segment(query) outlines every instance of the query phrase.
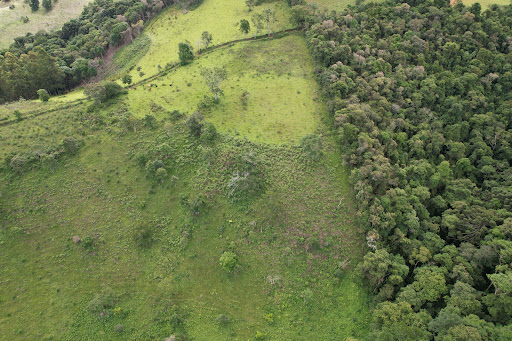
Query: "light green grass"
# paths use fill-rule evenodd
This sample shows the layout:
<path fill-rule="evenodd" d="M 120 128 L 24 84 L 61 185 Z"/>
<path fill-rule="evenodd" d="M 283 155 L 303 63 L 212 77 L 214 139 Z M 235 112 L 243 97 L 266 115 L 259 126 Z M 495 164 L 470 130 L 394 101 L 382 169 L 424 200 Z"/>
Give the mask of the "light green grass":
<path fill-rule="evenodd" d="M 53 9 L 48 12 L 41 6 L 38 12 L 32 12 L 28 3 L 23 0 L 12 0 L 9 2 L 0 2 L 0 49 L 6 48 L 12 43 L 16 37 L 23 36 L 27 33 L 36 33 L 41 30 L 49 32 L 56 29 L 60 29 L 63 24 L 71 19 L 77 18 L 82 11 L 83 7 L 92 0 L 59 0 L 53 3 Z M 20 18 L 25 16 L 29 17 L 29 23 L 22 23 Z M 11 10 L 7 7 L 11 5 L 15 5 L 15 9 Z"/>
<path fill-rule="evenodd" d="M 475 3 L 480 3 L 482 7 L 483 11 L 491 5 L 494 4 L 500 5 L 504 5 L 503 6 L 511 4 L 511 0 L 463 0 L 463 2 L 466 6 L 470 6 L 474 4 Z"/>
<path fill-rule="evenodd" d="M 267 41 L 243 42 L 229 48 L 224 48 L 202 56 L 189 65 L 179 68 L 175 71 L 150 83 L 158 86 L 149 90 L 147 84 L 130 90 L 127 102 L 132 113 L 141 116 L 151 113 L 153 104 L 161 106 L 168 110 L 176 110 L 192 114 L 205 95 L 211 95 L 199 70 L 204 67 L 225 67 L 229 78 L 221 84 L 224 91 L 219 103 L 205 113 L 207 120 L 213 122 L 220 131 L 232 133 L 258 141 L 273 143 L 284 143 L 297 142 L 304 135 L 314 132 L 319 125 L 323 105 L 319 99 L 318 87 L 313 76 L 313 62 L 309 56 L 304 38 L 297 34 Z M 241 96 L 244 91 L 250 92 L 247 107 L 244 109 L 241 103 Z"/>
<path fill-rule="evenodd" d="M 245 2 L 240 0 L 205 0 L 198 8 L 185 14 L 180 10 L 169 8 L 149 23 L 144 32 L 151 39 L 151 46 L 145 56 L 140 59 L 137 65 L 145 75 L 141 78 L 137 69 L 130 71 L 134 82 L 155 74 L 159 71 L 158 64 L 163 68 L 169 63 L 178 62 L 178 43 L 189 41 L 196 48 L 196 44 L 200 39 L 203 31 L 207 31 L 213 35 L 213 45 L 218 45 L 230 41 L 247 37 L 239 31 L 236 23 L 245 18 L 250 21 L 251 16 L 255 13 L 261 13 L 264 9 L 271 8 L 276 11 L 277 22 L 272 30 L 276 31 L 291 28 L 288 5 L 281 1 L 257 6 L 252 12 L 248 12 Z M 249 34 L 254 34 L 253 29 Z"/>

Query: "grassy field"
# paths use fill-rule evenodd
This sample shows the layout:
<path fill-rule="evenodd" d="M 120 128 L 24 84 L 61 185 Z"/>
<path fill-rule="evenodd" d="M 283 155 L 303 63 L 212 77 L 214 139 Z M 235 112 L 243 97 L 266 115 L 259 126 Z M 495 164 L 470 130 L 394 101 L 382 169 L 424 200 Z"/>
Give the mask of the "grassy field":
<path fill-rule="evenodd" d="M 41 30 L 49 32 L 55 29 L 60 29 L 63 24 L 69 20 L 78 17 L 84 6 L 92 0 L 59 0 L 54 2 L 53 9 L 48 12 L 41 6 L 38 12 L 32 12 L 28 3 L 23 0 L 12 0 L 8 2 L 0 2 L 0 49 L 6 48 L 12 43 L 14 38 L 25 35 L 27 33 L 35 33 Z M 23 23 L 20 18 L 26 16 L 30 19 L 28 23 Z M 12 5 L 16 6 L 13 10 L 8 8 Z"/>
<path fill-rule="evenodd" d="M 135 134 L 114 123 L 119 109 L 115 106 L 102 113 L 85 117 L 70 112 L 55 114 L 53 125 L 65 136 L 83 137 L 86 145 L 77 156 L 62 160 L 55 170 L 33 170 L 22 176 L 3 175 L 1 179 L 0 279 L 0 334 L 10 340 L 42 339 L 79 340 L 160 340 L 172 334 L 183 333 L 195 340 L 247 340 L 261 333 L 272 339 L 328 339 L 365 336 L 368 319 L 367 294 L 354 280 L 350 269 L 361 257 L 363 240 L 354 218 L 347 178 L 336 148 L 328 136 L 324 137 L 325 157 L 317 164 L 307 162 L 299 148 L 256 144 L 226 136 L 205 144 L 188 135 L 184 122 L 158 123 L 155 129 L 139 128 Z M 234 202 L 228 198 L 226 184 L 236 168 L 237 158 L 249 151 L 259 158 L 265 179 L 265 192 L 248 201 Z M 165 161 L 170 173 L 162 185 L 148 177 L 131 156 L 138 151 L 156 150 L 163 142 L 171 146 L 171 157 Z M 238 255 L 240 266 L 232 275 L 218 265 L 219 256 L 226 250 L 232 250 Z M 134 231 L 141 225 L 150 226 L 154 242 L 148 247 L 137 247 Z M 96 295 L 111 291 L 115 302 L 98 311 L 90 311 Z M 183 202 L 200 194 L 206 204 L 194 215 Z M 341 278 L 334 276 L 341 260 L 353 262 Z M 71 238 L 75 235 L 92 241 L 92 245 L 74 244 Z M 224 325 L 216 321 L 220 314 L 228 315 L 230 322 Z M 28 120 L 19 123 L 17 132 L 27 131 Z M 214 154 L 206 164 L 203 156 L 205 148 Z M 279 278 L 275 284 L 269 283 L 268 276 Z M 80 121 L 80 132 L 70 129 Z"/>
<path fill-rule="evenodd" d="M 364 236 L 356 221 L 347 177 L 338 148 L 321 121 L 323 111 L 303 37 L 295 33 L 278 39 L 241 43 L 205 54 L 191 64 L 155 81 L 157 86 L 150 91 L 139 88 L 102 107 L 87 111 L 87 103 L 0 127 L 1 158 L 20 153 L 35 153 L 45 146 L 56 146 L 67 136 L 82 140 L 84 145 L 76 155 L 67 155 L 51 168 L 34 164 L 35 169 L 17 175 L 0 165 L 0 335 L 7 340 L 163 340 L 171 335 L 184 335 L 193 340 L 290 340 L 364 338 L 368 332 L 369 316 L 368 295 L 352 270 L 363 254 Z M 173 118 L 165 112 L 176 108 L 190 113 L 207 91 L 198 72 L 201 67 L 224 66 L 229 76 L 223 85 L 225 96 L 205 113 L 222 134 L 209 140 L 189 135 L 185 117 Z M 235 200 L 228 185 L 247 159 L 252 161 L 261 190 Z M 317 162 L 308 161 L 297 142 L 311 131 L 323 136 L 323 157 Z M 78 93 L 45 104 L 23 101 L 3 106 L 1 111 L 45 109 L 81 97 Z M 143 159 L 161 158 L 168 174 L 159 182 L 145 169 Z M 232 273 L 219 266 L 219 258 L 226 250 L 235 253 L 239 262 Z M 243 90 L 251 92 L 246 110 L 241 107 L 240 95 Z M 146 127 L 146 114 L 154 115 L 158 121 Z M 126 117 L 137 117 L 136 123 L 126 126 Z M 82 239 L 74 244 L 73 235 Z"/>
<path fill-rule="evenodd" d="M 283 2 L 277 2 L 258 6 L 249 13 L 244 1 L 234 0 L 217 1 L 213 0 L 205 0 L 198 8 L 185 14 L 180 10 L 169 8 L 149 23 L 145 30 L 145 37 L 137 38 L 142 40 L 149 38 L 151 42 L 148 52 L 141 58 L 130 54 L 119 52 L 114 63 L 119 65 L 134 64 L 133 59 L 137 60 L 135 67 L 131 72 L 134 82 L 155 74 L 159 71 L 159 65 L 163 68 L 169 63 L 173 63 L 179 60 L 178 55 L 178 43 L 189 41 L 195 49 L 203 31 L 207 31 L 213 35 L 213 45 L 218 45 L 230 41 L 245 38 L 244 34 L 240 32 L 236 24 L 242 19 L 250 20 L 253 13 L 261 13 L 264 9 L 271 8 L 275 10 L 277 21 L 273 28 L 274 31 L 279 31 L 284 29 L 291 28 L 288 6 Z M 139 72 L 144 72 L 144 76 L 140 77 Z M 254 34 L 254 29 L 248 35 Z M 136 69 L 140 66 L 140 71 Z"/>
<path fill-rule="evenodd" d="M 240 43 L 230 48 L 224 48 L 202 56 L 189 65 L 180 68 L 143 86 L 130 90 L 127 103 L 131 111 L 137 115 L 144 115 L 151 112 L 161 119 L 168 113 L 154 108 L 163 106 L 167 111 L 178 110 L 183 113 L 192 114 L 205 95 L 211 95 L 200 73 L 202 67 L 224 67 L 228 72 L 228 78 L 221 84 L 224 92 L 219 104 L 206 111 L 206 118 L 214 123 L 220 131 L 227 132 L 254 140 L 275 143 L 297 143 L 302 136 L 315 131 L 319 125 L 323 105 L 319 98 L 318 88 L 313 75 L 313 61 L 309 57 L 304 38 L 296 33 L 282 38 L 268 41 L 246 42 Z M 241 97 L 246 90 L 249 94 L 246 108 L 242 105 Z M 149 88 L 148 84 L 159 86 Z"/>

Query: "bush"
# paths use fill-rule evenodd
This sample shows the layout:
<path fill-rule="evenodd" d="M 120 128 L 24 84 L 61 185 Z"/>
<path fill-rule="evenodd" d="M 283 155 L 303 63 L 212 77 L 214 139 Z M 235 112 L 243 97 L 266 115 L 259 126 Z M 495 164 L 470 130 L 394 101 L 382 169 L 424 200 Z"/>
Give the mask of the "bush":
<path fill-rule="evenodd" d="M 103 83 L 99 83 L 93 84 L 87 87 L 84 92 L 88 97 L 92 99 L 97 103 L 102 103 L 119 95 L 122 91 L 122 87 L 118 84 L 114 82 L 107 82 Z"/>
<path fill-rule="evenodd" d="M 182 65 L 185 65 L 191 62 L 194 58 L 194 56 L 192 48 L 188 43 L 180 43 L 179 46 L 179 58 Z"/>
<path fill-rule="evenodd" d="M 23 119 L 22 117 L 22 113 L 18 110 L 14 110 L 13 114 L 18 122 L 22 120 Z"/>
<path fill-rule="evenodd" d="M 217 132 L 215 126 L 210 122 L 205 122 L 203 126 L 202 132 L 200 137 L 201 141 L 208 143 L 210 143 L 214 141 L 217 136 Z"/>
<path fill-rule="evenodd" d="M 87 250 L 92 250 L 94 247 L 94 240 L 92 237 L 88 236 L 81 240 L 80 244 L 82 247 L 83 248 Z"/>
<path fill-rule="evenodd" d="M 190 116 L 187 120 L 186 124 L 189 130 L 190 134 L 195 136 L 198 137 L 201 135 L 203 126 L 202 120 L 203 122 L 204 118 L 204 117 L 200 112 L 196 111 L 195 113 Z"/>
<path fill-rule="evenodd" d="M 48 93 L 45 89 L 39 89 L 37 92 L 38 95 L 41 102 L 48 102 L 49 98 L 50 100 L 50 95 Z"/>
<path fill-rule="evenodd" d="M 141 248 L 147 248 L 151 247 L 154 241 L 154 233 L 153 228 L 147 225 L 141 225 L 136 228 L 133 237 L 133 239 L 137 246 Z"/>
<path fill-rule="evenodd" d="M 245 199 L 248 197 L 256 195 L 263 191 L 264 187 L 264 180 L 263 175 L 260 169 L 259 161 L 255 154 L 252 151 L 241 155 L 238 165 L 239 163 L 239 169 L 234 174 L 228 182 L 227 187 L 229 190 L 228 196 L 235 200 L 240 200 Z"/>
<path fill-rule="evenodd" d="M 22 155 L 14 155 L 10 161 L 10 165 L 11 169 L 18 173 L 22 174 L 23 173 L 28 169 L 28 166 L 30 161 L 26 156 Z"/>
<path fill-rule="evenodd" d="M 219 260 L 221 267 L 225 270 L 229 272 L 233 271 L 238 263 L 238 260 L 236 254 L 232 252 L 226 251 L 221 256 Z"/>
<path fill-rule="evenodd" d="M 116 298 L 111 289 L 106 287 L 102 292 L 103 293 L 96 294 L 94 298 L 88 303 L 87 308 L 88 311 L 95 314 L 101 314 L 104 310 L 113 308 Z"/>
<path fill-rule="evenodd" d="M 301 141 L 300 146 L 308 160 L 313 161 L 317 161 L 321 158 L 322 154 L 322 139 L 318 136 L 313 134 L 309 134 L 304 137 Z"/>
<path fill-rule="evenodd" d="M 65 152 L 71 155 L 75 154 L 79 149 L 81 147 L 82 141 L 79 140 L 72 137 L 67 137 L 63 139 L 62 144 L 63 148 Z"/>
<path fill-rule="evenodd" d="M 223 326 L 227 325 L 230 321 L 230 319 L 227 315 L 223 314 L 219 314 L 216 319 L 219 324 Z"/>
<path fill-rule="evenodd" d="M 125 74 L 122 78 L 122 80 L 123 84 L 127 84 L 128 85 L 132 83 L 132 76 L 128 74 Z"/>

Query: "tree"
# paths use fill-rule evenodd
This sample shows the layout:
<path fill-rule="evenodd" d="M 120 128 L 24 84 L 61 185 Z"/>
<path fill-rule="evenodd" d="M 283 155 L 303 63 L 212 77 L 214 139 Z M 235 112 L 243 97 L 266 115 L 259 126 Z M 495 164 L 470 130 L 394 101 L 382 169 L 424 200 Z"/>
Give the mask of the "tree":
<path fill-rule="evenodd" d="M 38 95 L 41 102 L 48 102 L 49 98 L 50 100 L 50 95 L 48 93 L 45 89 L 39 89 L 37 92 Z"/>
<path fill-rule="evenodd" d="M 132 76 L 129 74 L 125 74 L 122 78 L 122 80 L 123 84 L 127 84 L 128 85 L 132 83 Z"/>
<path fill-rule="evenodd" d="M 13 114 L 18 122 L 22 120 L 23 119 L 22 117 L 22 113 L 18 110 L 14 110 Z"/>
<path fill-rule="evenodd" d="M 118 84 L 114 82 L 107 82 L 103 83 L 96 83 L 89 86 L 84 90 L 84 94 L 91 98 L 96 102 L 100 104 L 108 100 L 117 96 L 122 91 L 122 87 Z"/>
<path fill-rule="evenodd" d="M 29 5 L 32 11 L 34 12 L 38 11 L 40 3 L 39 4 L 39 0 L 30 0 L 30 4 Z"/>
<path fill-rule="evenodd" d="M 81 145 L 81 141 L 76 139 L 72 137 L 67 137 L 63 139 L 62 144 L 63 148 L 65 152 L 72 155 L 76 153 L 80 147 Z"/>
<path fill-rule="evenodd" d="M 42 0 L 42 6 L 47 10 L 45 11 L 50 11 L 52 7 L 52 1 L 50 0 Z"/>
<path fill-rule="evenodd" d="M 271 10 L 272 9 L 267 9 L 263 11 L 262 15 L 263 21 L 266 25 L 268 31 L 268 35 L 270 38 L 272 31 L 272 27 L 274 24 L 276 20 L 275 15 L 275 11 Z"/>
<path fill-rule="evenodd" d="M 180 43 L 179 46 L 179 57 L 181 64 L 181 65 L 185 65 L 191 62 L 194 58 L 194 53 L 193 55 L 192 47 L 187 43 Z"/>
<path fill-rule="evenodd" d="M 204 31 L 202 34 L 201 38 L 201 42 L 205 45 L 205 49 L 208 49 L 208 47 L 212 41 L 212 33 L 211 35 L 208 31 Z"/>
<path fill-rule="evenodd" d="M 213 67 L 215 68 L 203 68 L 200 72 L 202 76 L 203 76 L 208 87 L 214 96 L 216 102 L 218 100 L 218 96 L 223 93 L 222 89 L 220 88 L 220 84 L 226 79 L 227 75 L 225 69 L 221 68 Z"/>
<path fill-rule="evenodd" d="M 248 8 L 248 10 L 250 13 L 255 6 L 256 5 L 255 0 L 246 0 L 245 2 Z"/>
<path fill-rule="evenodd" d="M 249 33 L 250 29 L 250 24 L 248 20 L 244 19 L 241 19 L 239 23 L 239 30 L 246 35 Z"/>
<path fill-rule="evenodd" d="M 253 27 L 255 27 L 255 40 L 257 36 L 258 29 L 263 29 L 264 27 L 264 23 L 263 16 L 260 14 L 254 14 L 251 18 L 252 24 L 253 22 Z"/>

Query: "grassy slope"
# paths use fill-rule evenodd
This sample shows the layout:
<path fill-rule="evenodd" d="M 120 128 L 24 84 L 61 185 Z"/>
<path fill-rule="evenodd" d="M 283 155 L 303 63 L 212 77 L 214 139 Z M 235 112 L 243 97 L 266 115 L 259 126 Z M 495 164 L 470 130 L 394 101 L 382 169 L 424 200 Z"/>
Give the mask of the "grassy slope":
<path fill-rule="evenodd" d="M 174 125 L 171 137 L 161 129 L 131 133 L 88 132 L 85 147 L 78 156 L 68 160 L 53 173 L 49 171 L 34 171 L 19 179 L 9 180 L 3 176 L 0 263 L 0 305 L 0 334 L 11 340 L 55 337 L 68 340 L 86 339 L 161 339 L 174 331 L 165 318 L 166 307 L 175 306 L 186 319 L 182 329 L 193 338 L 200 340 L 249 339 L 259 330 L 274 339 L 306 339 L 310 337 L 363 336 L 368 317 L 365 292 L 348 277 L 338 284 L 331 275 L 341 259 L 357 260 L 361 254 L 361 233 L 355 226 L 346 179 L 335 149 L 327 138 L 327 154 L 323 164 L 308 166 L 297 148 L 254 145 L 223 138 L 213 148 L 217 156 L 209 168 L 199 159 L 197 141 L 183 133 L 183 123 Z M 256 151 L 263 161 L 267 182 L 267 192 L 245 208 L 226 200 L 225 183 L 234 170 L 226 166 L 234 156 L 248 149 Z M 148 180 L 129 158 L 129 152 L 163 140 L 174 146 L 172 173 L 179 179 L 175 188 L 168 179 L 162 187 Z M 105 287 L 110 287 L 119 297 L 116 304 L 122 312 L 104 320 L 85 310 L 87 303 Z M 156 232 L 157 243 L 149 250 L 138 249 L 132 240 L 133 230 L 138 224 L 163 218 L 169 219 Z M 218 257 L 233 241 L 243 269 L 236 277 L 226 274 L 218 265 Z M 182 195 L 192 195 L 198 192 L 208 195 L 208 208 L 197 217 L 192 216 L 178 204 Z M 95 237 L 97 247 L 89 252 L 71 242 L 72 235 Z M 233 321 L 226 327 L 219 327 L 215 319 L 221 313 L 229 315 Z M 323 246 L 318 250 L 308 250 L 308 240 L 313 234 Z M 312 290 L 311 304 L 305 306 L 300 296 L 306 287 Z M 267 275 L 280 275 L 279 285 L 272 287 L 266 280 Z M 112 332 L 116 324 L 123 324 L 125 332 L 121 335 Z M 267 313 L 274 313 L 274 323 L 268 323 L 264 318 Z M 58 121 L 63 125 L 73 123 L 63 115 Z M 164 322 L 154 322 L 163 316 Z"/>
<path fill-rule="evenodd" d="M 205 95 L 210 95 L 199 70 L 204 67 L 225 67 L 228 71 L 228 79 L 221 84 L 224 92 L 221 102 L 206 114 L 207 119 L 211 121 L 222 131 L 236 134 L 260 141 L 271 142 L 298 142 L 297 138 L 314 131 L 319 125 L 323 105 L 319 99 L 318 88 L 313 75 L 313 62 L 309 55 L 303 38 L 298 33 L 275 40 L 240 43 L 231 48 L 216 50 L 197 59 L 191 64 L 181 68 L 151 83 L 158 86 L 148 90 L 147 85 L 130 90 L 128 103 L 132 112 L 142 116 L 151 112 L 153 103 L 169 110 L 177 110 L 191 114 Z M 242 108 L 241 97 L 244 90 L 250 93 L 246 109 Z"/>
<path fill-rule="evenodd" d="M 354 0 L 306 0 L 307 3 L 312 3 L 316 4 L 320 8 L 326 8 L 329 10 L 333 10 L 340 11 L 349 5 L 355 5 L 356 1 Z M 506 5 L 510 4 L 510 0 L 463 0 L 464 4 L 470 6 L 475 3 L 481 3 L 483 10 L 491 5 L 491 4 Z M 384 0 L 371 0 L 371 2 L 380 2 Z M 365 1 L 370 2 L 370 0 Z"/>
<path fill-rule="evenodd" d="M 145 74 L 144 78 L 157 73 L 159 64 L 163 68 L 169 63 L 178 62 L 178 43 L 189 41 L 196 48 L 196 44 L 204 30 L 211 33 L 213 37 L 213 45 L 218 45 L 230 41 L 245 38 L 236 25 L 237 22 L 244 18 L 250 21 L 252 13 L 259 13 L 268 7 L 276 10 L 277 23 L 275 24 L 274 31 L 290 28 L 289 12 L 285 3 L 279 2 L 257 6 L 253 12 L 249 13 L 244 2 L 237 0 L 225 0 L 221 1 L 205 0 L 198 8 L 185 14 L 180 10 L 169 8 L 152 21 L 145 30 L 146 35 L 152 41 L 149 50 L 136 64 Z M 122 65 L 132 62 L 127 54 L 118 53 L 116 63 Z M 138 72 L 135 68 L 131 73 L 135 82 L 141 79 Z"/>
<path fill-rule="evenodd" d="M 51 11 L 47 13 L 45 9 L 41 6 L 38 12 L 33 13 L 30 8 L 28 3 L 21 0 L 12 0 L 6 3 L 0 1 L 0 49 L 9 47 L 15 37 L 22 36 L 26 33 L 35 33 L 40 30 L 44 30 L 48 32 L 59 28 L 70 19 L 77 18 L 85 5 L 92 0 L 58 0 Z M 22 16 L 26 16 L 30 19 L 28 23 L 21 22 Z M 15 9 L 11 10 L 7 8 L 11 5 L 15 5 Z"/>
<path fill-rule="evenodd" d="M 83 136 L 86 145 L 77 156 L 64 160 L 54 173 L 48 170 L 32 171 L 19 178 L 1 177 L 0 228 L 0 334 L 11 340 L 34 339 L 95 340 L 160 339 L 182 330 L 194 340 L 247 340 L 259 331 L 274 339 L 331 339 L 365 335 L 369 316 L 365 291 L 354 282 L 349 272 L 341 282 L 332 277 L 338 262 L 346 258 L 355 264 L 361 255 L 363 240 L 354 220 L 346 174 L 333 142 L 325 136 L 326 154 L 321 164 L 308 165 L 297 147 L 254 144 L 224 136 L 212 148 L 215 156 L 209 167 L 200 159 L 201 150 L 195 138 L 187 137 L 184 122 L 160 124 L 156 130 L 139 129 L 137 133 L 125 133 L 110 116 L 111 110 L 119 110 L 117 103 L 100 115 L 81 114 L 81 108 L 44 115 L 0 128 L 6 152 L 30 149 L 33 145 L 58 143 L 64 136 Z M 268 83 L 281 65 L 290 65 L 294 84 L 303 79 L 307 87 L 316 87 L 311 78 L 310 59 L 297 59 L 303 52 L 303 38 L 293 35 L 276 40 L 243 44 L 217 51 L 184 68 L 188 71 L 204 62 L 231 60 L 226 66 L 231 76 L 243 72 L 242 62 L 235 59 L 244 54 L 255 56 L 250 64 Z M 226 183 L 233 173 L 233 157 L 249 150 L 256 151 L 262 161 L 267 185 L 265 193 L 247 205 L 233 204 L 226 198 Z M 175 187 L 168 178 L 163 185 L 156 185 L 130 158 L 131 152 L 164 142 L 172 146 L 173 151 L 169 171 L 178 178 Z M 115 306 L 121 309 L 106 319 L 86 311 L 88 302 L 106 287 L 110 287 L 118 297 Z M 149 250 L 137 249 L 132 238 L 134 229 L 144 222 L 159 226 L 155 233 L 156 242 Z M 288 120 L 281 135 L 275 127 L 269 127 L 269 135 L 275 143 L 297 141 L 313 128 L 295 129 L 293 120 Z M 181 196 L 202 193 L 208 197 L 208 208 L 198 216 L 193 216 L 180 205 Z M 226 274 L 218 265 L 219 254 L 231 246 L 240 257 L 241 271 L 236 275 Z M 297 95 L 295 87 L 286 86 L 279 91 L 264 94 L 271 104 Z M 96 248 L 88 251 L 70 241 L 73 235 L 94 237 Z M 171 326 L 173 308 L 184 318 L 182 326 Z M 218 325 L 215 318 L 223 312 L 233 321 L 224 327 Z M 271 286 L 266 279 L 268 275 L 280 275 L 279 285 Z M 311 290 L 311 301 L 305 305 L 302 295 L 307 287 Z M 208 117 L 213 121 L 222 113 L 213 108 Z M 253 86 L 252 97 L 264 89 L 262 84 Z M 311 237 L 319 242 L 319 249 L 311 249 Z M 117 323 L 124 326 L 124 333 L 113 332 Z M 192 91 L 203 83 L 198 79 L 187 90 Z M 157 101 L 159 96 L 153 91 L 144 95 Z M 133 112 L 141 118 L 147 111 L 138 108 Z M 277 63 L 275 54 L 290 54 Z M 119 100 L 129 103 L 133 99 L 131 94 Z M 308 96 L 306 103 L 321 110 Z M 274 314 L 273 321 L 264 319 L 270 313 Z M 103 119 L 107 126 L 93 125 Z M 222 101 L 229 103 L 228 92 Z M 303 123 L 316 118 L 301 118 Z M 247 135 L 257 141 L 258 135 Z"/>

